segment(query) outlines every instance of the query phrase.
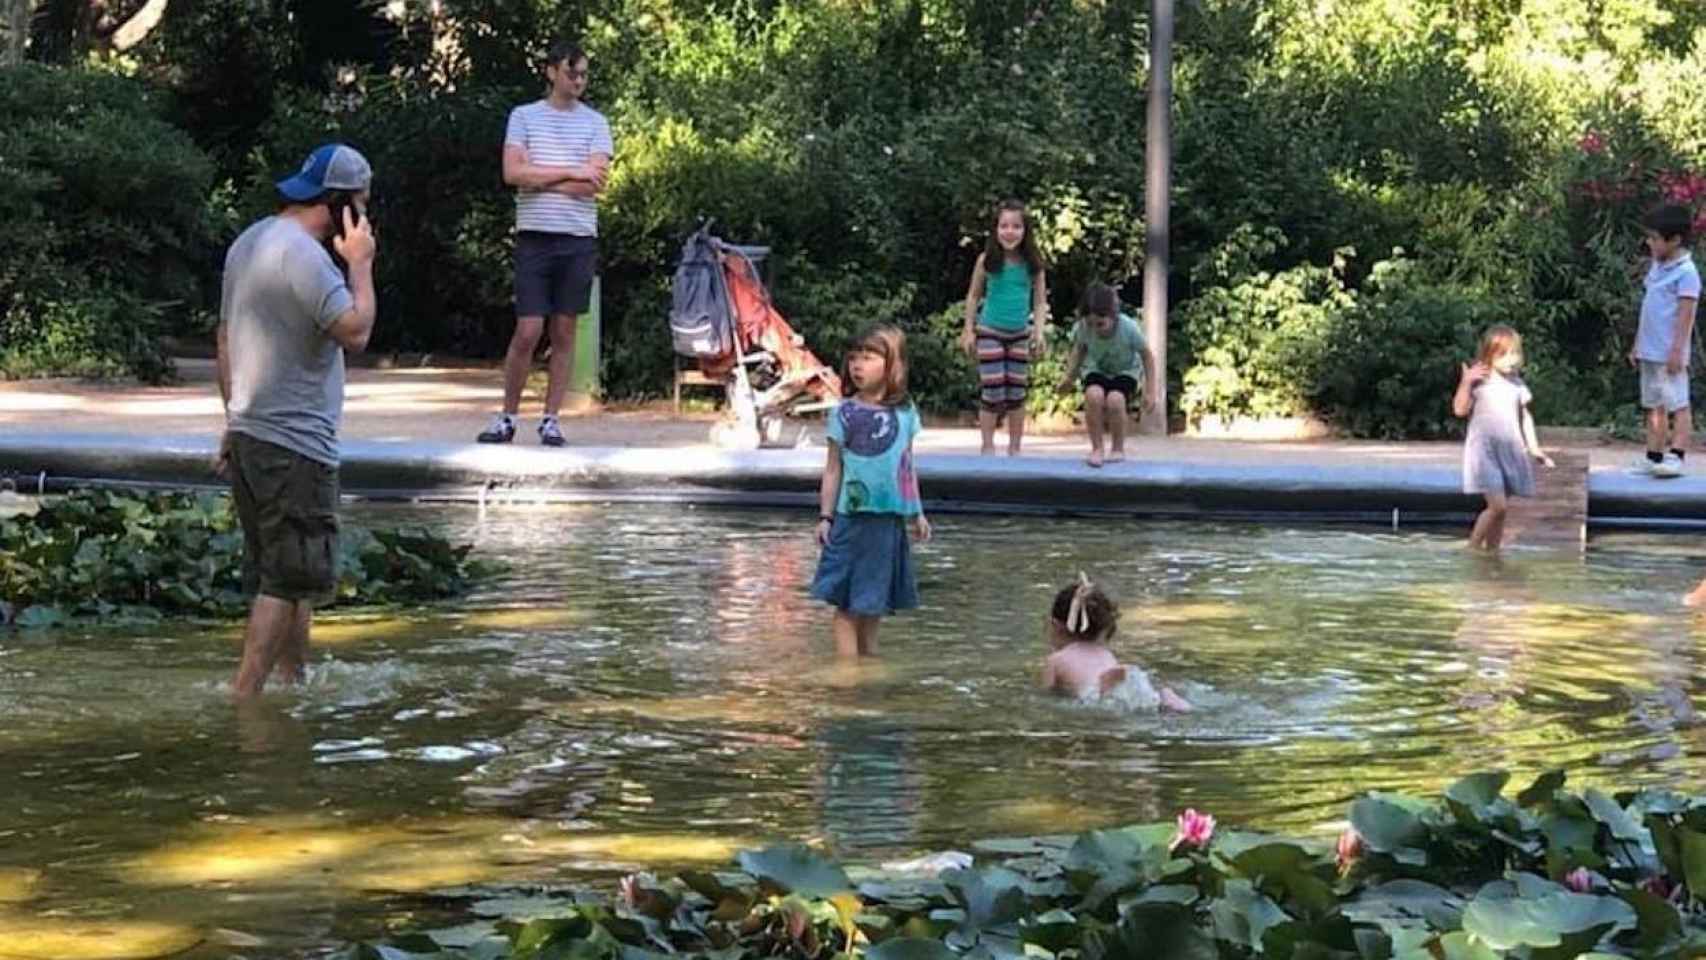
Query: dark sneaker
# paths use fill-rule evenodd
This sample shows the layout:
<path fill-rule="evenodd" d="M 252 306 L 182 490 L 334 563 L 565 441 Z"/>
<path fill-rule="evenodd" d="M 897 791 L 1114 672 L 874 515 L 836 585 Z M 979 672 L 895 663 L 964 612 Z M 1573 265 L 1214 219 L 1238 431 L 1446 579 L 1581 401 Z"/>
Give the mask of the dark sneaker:
<path fill-rule="evenodd" d="M 538 429 L 541 445 L 555 447 L 561 447 L 565 445 L 566 441 L 560 429 L 557 418 L 553 417 L 546 417 L 541 422 Z"/>
<path fill-rule="evenodd" d="M 477 441 L 481 443 L 508 443 L 512 441 L 516 432 L 516 424 L 514 418 L 505 414 L 497 416 L 489 427 L 477 436 Z"/>

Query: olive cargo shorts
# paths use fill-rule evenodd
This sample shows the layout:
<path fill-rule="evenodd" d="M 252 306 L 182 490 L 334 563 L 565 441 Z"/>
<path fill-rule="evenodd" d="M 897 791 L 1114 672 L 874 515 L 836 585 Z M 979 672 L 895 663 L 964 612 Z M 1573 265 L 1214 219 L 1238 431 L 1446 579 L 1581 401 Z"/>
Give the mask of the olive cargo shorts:
<path fill-rule="evenodd" d="M 245 595 L 261 594 L 283 600 L 319 602 L 333 598 L 337 581 L 338 527 L 336 508 L 339 498 L 338 469 L 277 445 L 235 432 L 229 434 L 233 495 L 244 536 L 243 583 Z"/>

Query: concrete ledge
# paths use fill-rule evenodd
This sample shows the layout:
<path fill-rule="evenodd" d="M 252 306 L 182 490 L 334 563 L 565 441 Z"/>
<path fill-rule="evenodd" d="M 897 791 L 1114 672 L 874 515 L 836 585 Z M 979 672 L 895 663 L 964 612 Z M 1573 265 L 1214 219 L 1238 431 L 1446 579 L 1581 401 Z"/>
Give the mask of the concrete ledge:
<path fill-rule="evenodd" d="M 934 509 L 1015 513 L 1116 513 L 1153 516 L 1286 516 L 1404 523 L 1463 522 L 1480 502 L 1459 492 L 1458 470 L 1435 462 L 1409 465 L 1335 463 L 1229 464 L 1135 460 L 1094 470 L 1065 457 L 990 458 L 953 454 L 922 454 L 917 458 L 921 482 Z M 619 499 L 800 505 L 813 503 L 823 464 L 824 450 L 727 451 L 707 447 L 675 448 L 570 447 L 553 451 L 532 446 L 345 441 L 342 477 L 346 493 L 376 499 Z M 0 476 L 13 478 L 26 493 L 42 481 L 51 490 L 90 481 L 204 487 L 219 485 L 209 469 L 216 445 L 210 436 L 142 437 L 131 434 L 12 432 L 0 438 Z M 1600 469 L 1589 477 L 1590 511 L 1595 519 L 1659 525 L 1706 525 L 1706 476 L 1661 481 Z"/>

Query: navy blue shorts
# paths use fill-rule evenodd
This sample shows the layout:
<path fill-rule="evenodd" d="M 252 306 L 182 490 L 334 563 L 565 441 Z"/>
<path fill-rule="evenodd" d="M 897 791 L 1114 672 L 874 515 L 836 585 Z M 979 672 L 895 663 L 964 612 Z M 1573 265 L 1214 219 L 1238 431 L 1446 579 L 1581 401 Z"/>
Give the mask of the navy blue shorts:
<path fill-rule="evenodd" d="M 864 616 L 880 616 L 917 607 L 919 602 L 906 518 L 893 514 L 839 513 L 834 517 L 827 547 L 823 550 L 809 595 L 849 613 Z"/>
<path fill-rule="evenodd" d="M 547 317 L 560 314 L 581 315 L 589 309 L 593 280 L 598 269 L 597 241 L 595 237 L 525 231 L 517 235 L 515 251 L 515 301 L 517 317 Z"/>

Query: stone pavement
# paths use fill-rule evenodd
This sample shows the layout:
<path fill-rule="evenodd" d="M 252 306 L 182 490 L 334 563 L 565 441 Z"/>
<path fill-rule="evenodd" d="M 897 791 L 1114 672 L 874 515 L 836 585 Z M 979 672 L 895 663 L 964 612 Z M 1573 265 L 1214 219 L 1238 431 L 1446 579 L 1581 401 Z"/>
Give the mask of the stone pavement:
<path fill-rule="evenodd" d="M 0 381 L 0 430 L 114 432 L 151 436 L 217 435 L 224 425 L 211 360 L 177 360 L 182 383 L 164 388 L 75 380 Z M 348 373 L 342 439 L 396 442 L 470 443 L 501 405 L 501 374 L 494 369 L 440 368 L 388 369 L 352 368 Z M 1134 458 L 1181 462 L 1391 465 L 1456 465 L 1462 452 L 1459 443 L 1390 443 L 1340 440 L 1260 441 L 1134 436 L 1127 442 Z M 686 412 L 676 417 L 663 402 L 642 407 L 617 407 L 564 413 L 563 424 L 571 446 L 669 448 L 707 446 L 715 412 Z M 976 427 L 931 423 L 918 442 L 919 453 L 978 453 L 980 441 Z M 1025 443 L 1026 456 L 1080 459 L 1088 452 L 1082 432 L 1030 432 Z M 1634 445 L 1581 442 L 1574 431 L 1567 446 L 1589 456 L 1595 469 L 1620 468 L 1640 453 Z M 518 446 L 535 445 L 539 398 L 535 393 L 524 398 Z M 813 438 L 821 436 L 820 422 L 809 424 Z"/>
<path fill-rule="evenodd" d="M 715 413 L 671 414 L 667 404 L 566 413 L 567 449 L 540 448 L 535 438 L 537 395 L 523 402 L 523 429 L 514 445 L 494 448 L 471 443 L 501 403 L 501 375 L 495 369 L 354 368 L 350 370 L 343 430 L 346 488 L 374 495 L 543 490 L 565 495 L 628 495 L 699 499 L 761 495 L 779 502 L 808 503 L 824 456 L 819 442 L 794 450 L 724 451 L 709 444 Z M 1396 510 L 1457 522 L 1478 504 L 1458 492 L 1459 444 L 1341 441 L 1257 441 L 1135 436 L 1128 441 L 1129 462 L 1094 470 L 1081 463 L 1087 446 L 1081 433 L 1032 434 L 1021 458 L 979 457 L 976 427 L 931 424 L 917 443 L 926 496 L 975 508 L 1093 510 L 1170 515 L 1295 512 L 1371 519 Z M 207 484 L 205 464 L 223 424 L 211 361 L 179 361 L 182 384 L 161 388 L 62 380 L 0 383 L 0 474 Z M 1590 434 L 1543 430 L 1543 439 L 1586 467 L 1590 509 L 1596 518 L 1656 518 L 1670 524 L 1706 520 L 1706 473 L 1665 482 L 1628 474 L 1624 467 L 1640 453 L 1633 445 L 1596 443 Z"/>

